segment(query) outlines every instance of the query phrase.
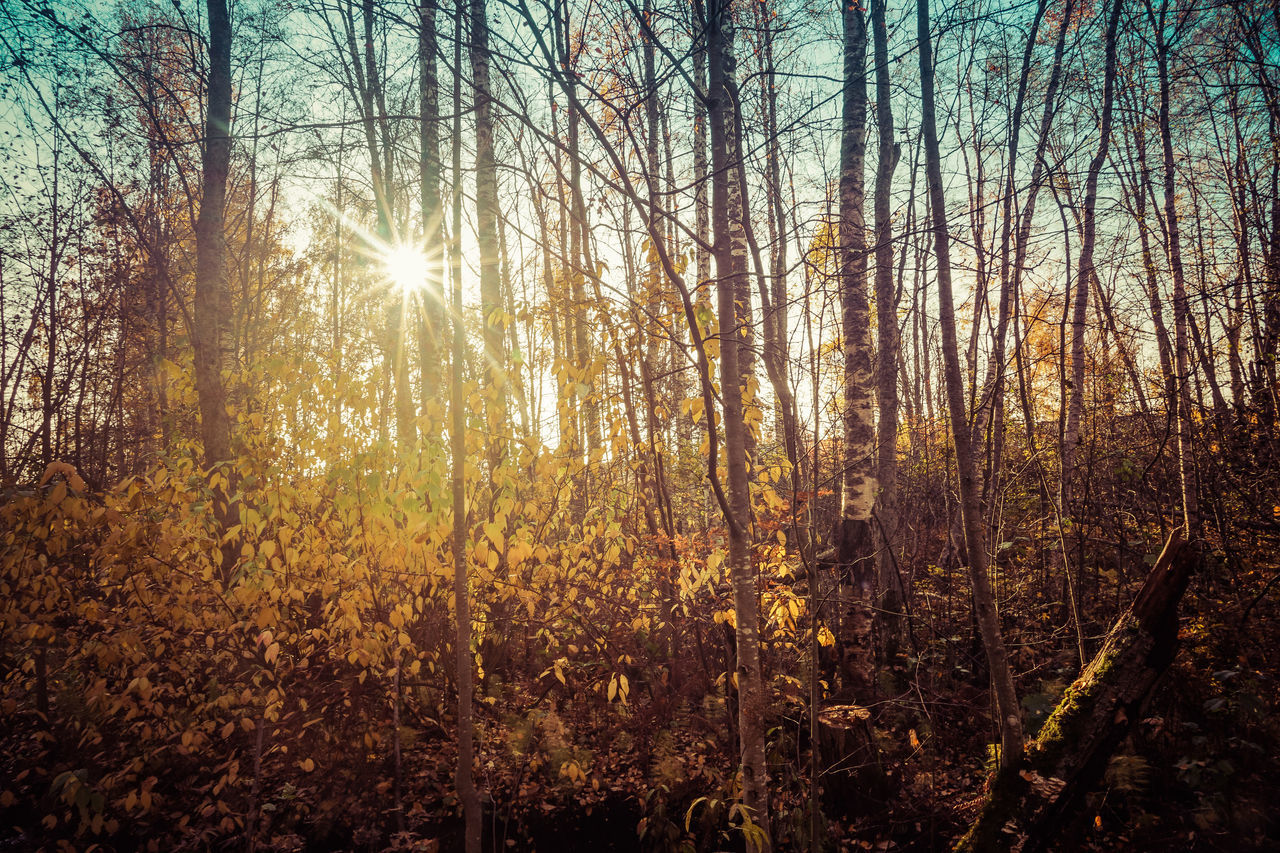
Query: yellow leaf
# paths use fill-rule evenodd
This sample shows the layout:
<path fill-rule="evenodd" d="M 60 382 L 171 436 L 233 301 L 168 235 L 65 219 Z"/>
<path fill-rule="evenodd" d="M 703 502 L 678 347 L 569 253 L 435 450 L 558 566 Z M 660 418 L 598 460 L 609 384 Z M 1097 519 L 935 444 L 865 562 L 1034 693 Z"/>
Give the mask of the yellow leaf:
<path fill-rule="evenodd" d="M 300 768 L 305 772 L 309 773 L 313 771 L 315 766 L 313 761 L 311 758 L 307 758 L 299 763 Z"/>
<path fill-rule="evenodd" d="M 502 529 L 498 524 L 490 522 L 484 525 L 484 530 L 486 535 L 492 542 L 496 549 L 500 551 L 504 549 L 505 538 Z"/>
<path fill-rule="evenodd" d="M 607 690 L 607 697 L 608 701 L 613 701 L 617 693 L 618 685 L 617 677 L 615 674 L 610 681 Z"/>

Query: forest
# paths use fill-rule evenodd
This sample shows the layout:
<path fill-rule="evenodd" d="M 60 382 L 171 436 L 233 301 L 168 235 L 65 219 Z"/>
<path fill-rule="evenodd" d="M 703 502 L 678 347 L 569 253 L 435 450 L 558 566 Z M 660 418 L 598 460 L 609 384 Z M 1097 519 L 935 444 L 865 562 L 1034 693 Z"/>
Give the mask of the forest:
<path fill-rule="evenodd" d="M 1280 264 L 1280 5 L 1249 0 L 131 0 L 0 1 L 0 851 L 928 851 L 1263 851 L 1280 846 Z"/>

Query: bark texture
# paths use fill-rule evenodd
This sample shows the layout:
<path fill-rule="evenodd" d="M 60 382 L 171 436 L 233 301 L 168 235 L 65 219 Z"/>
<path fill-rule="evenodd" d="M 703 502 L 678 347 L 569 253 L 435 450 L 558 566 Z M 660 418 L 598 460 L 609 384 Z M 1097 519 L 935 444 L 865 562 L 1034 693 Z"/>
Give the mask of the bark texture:
<path fill-rule="evenodd" d="M 874 284 L 877 318 L 876 396 L 879 407 L 877 481 L 879 487 L 877 515 L 881 534 L 878 569 L 884 643 L 889 658 L 896 654 L 905 590 L 900 589 L 893 549 L 897 524 L 897 498 L 898 366 L 901 346 L 898 313 L 898 294 L 893 275 L 892 221 L 890 207 L 891 182 L 899 157 L 899 146 L 895 143 L 889 74 L 888 35 L 885 14 L 885 0 L 874 0 L 871 4 L 871 22 L 874 57 L 878 143 L 874 198 Z"/>
<path fill-rule="evenodd" d="M 873 404 L 873 358 L 870 333 L 870 310 L 867 292 L 867 260 L 864 179 L 867 105 L 866 90 L 866 22 L 860 6 L 843 3 L 844 75 L 840 178 L 839 183 L 840 289 L 844 359 L 844 461 L 842 483 L 842 512 L 833 538 L 841 580 L 839 651 L 846 686 L 863 692 L 873 683 L 873 657 L 871 640 L 874 586 L 873 540 L 871 522 L 876 493 L 876 450 Z"/>
<path fill-rule="evenodd" d="M 760 658 L 759 619 L 754 567 L 750 556 L 748 456 L 748 428 L 744 415 L 744 333 L 739 295 L 746 292 L 748 247 L 743 222 L 745 208 L 733 155 L 738 124 L 731 92 L 735 64 L 732 15 L 726 0 L 714 0 L 707 4 L 708 20 L 709 109 L 713 175 L 712 219 L 717 277 L 721 384 L 728 492 L 729 555 L 727 560 L 734 592 L 736 623 L 736 674 L 739 693 L 739 729 L 743 801 L 764 836 L 754 849 L 769 849 L 768 779 L 765 760 L 764 697 Z"/>

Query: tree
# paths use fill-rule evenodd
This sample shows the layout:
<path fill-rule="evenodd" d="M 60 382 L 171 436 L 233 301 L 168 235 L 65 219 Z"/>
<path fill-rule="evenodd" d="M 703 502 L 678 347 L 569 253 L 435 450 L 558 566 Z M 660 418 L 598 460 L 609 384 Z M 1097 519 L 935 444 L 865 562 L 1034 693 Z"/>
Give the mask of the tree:
<path fill-rule="evenodd" d="M 1072 315 L 1070 397 L 1061 457 L 1062 461 L 1062 512 L 1070 513 L 1077 477 L 1077 452 L 1080 439 L 1080 422 L 1084 406 L 1085 360 L 1085 336 L 1089 294 L 1096 272 L 1093 260 L 1096 236 L 1096 207 L 1099 176 L 1109 151 L 1116 73 L 1116 37 L 1120 15 L 1120 2 L 1113 0 L 1104 41 L 1104 87 L 1098 148 L 1090 162 L 1086 179 L 1083 212 L 1082 243 L 1077 269 Z"/>
<path fill-rule="evenodd" d="M 473 696 L 474 682 L 470 596 L 466 548 L 468 525 L 466 494 L 466 403 L 463 385 L 465 334 L 462 317 L 462 267 L 461 234 L 462 221 L 461 142 L 462 88 L 460 70 L 464 27 L 462 9 L 458 6 L 455 23 L 452 156 L 452 216 L 449 251 L 451 278 L 452 365 L 450 388 L 451 423 L 450 428 L 451 467 L 453 584 L 455 624 L 454 644 L 457 688 L 458 752 L 455 785 L 464 810 L 464 841 L 466 853 L 479 853 L 482 833 L 480 799 L 474 780 Z M 473 8 L 471 21 L 474 26 L 476 12 Z M 478 14 L 483 18 L 483 7 Z"/>
<path fill-rule="evenodd" d="M 732 581 L 736 630 L 737 677 L 743 801 L 762 834 L 750 844 L 761 851 L 769 848 L 768 774 L 765 762 L 764 693 L 760 659 L 759 619 L 756 592 L 756 578 L 751 556 L 747 434 L 742 391 L 748 379 L 741 356 L 745 348 L 742 297 L 747 291 L 747 245 L 744 224 L 746 208 L 736 170 L 742 167 L 736 160 L 738 124 L 732 91 L 734 84 L 734 28 L 731 5 L 727 0 L 712 0 L 707 5 L 708 109 L 711 141 L 712 191 L 712 222 L 717 279 L 721 389 L 728 489 L 728 509 L 725 520 L 729 530 L 728 566 Z"/>
<path fill-rule="evenodd" d="M 440 125 L 437 60 L 439 50 L 436 23 L 439 0 L 420 0 L 418 56 L 419 75 L 420 145 L 419 171 L 423 250 L 428 257 L 435 258 L 437 252 L 443 254 L 443 208 L 440 190 L 441 164 L 439 148 Z M 436 397 L 441 385 L 440 357 L 443 351 L 441 344 L 445 325 L 443 278 L 428 274 L 420 305 L 421 319 L 420 366 L 422 386 L 421 395 L 423 408 Z"/>
<path fill-rule="evenodd" d="M 867 293 L 866 225 L 863 211 L 866 125 L 866 27 L 863 10 L 855 4 L 842 4 L 844 70 L 839 191 L 839 273 L 844 363 L 843 389 L 844 401 L 843 420 L 844 432 L 841 517 L 833 536 L 842 589 L 840 656 L 846 687 L 866 691 L 874 685 L 872 643 L 874 580 L 874 537 L 871 523 L 876 494 L 876 440 L 873 411 L 873 362 L 870 331 L 870 309 Z"/>
<path fill-rule="evenodd" d="M 195 230 L 197 262 L 192 337 L 195 353 L 195 381 L 199 398 L 201 429 L 206 467 L 231 459 L 231 426 L 223 374 L 228 367 L 227 337 L 232 316 L 226 269 L 224 221 L 231 148 L 231 47 L 232 29 L 226 0 L 206 0 L 209 31 L 208 53 L 209 57 L 205 130 L 201 161 L 202 174 L 200 210 Z"/>
<path fill-rule="evenodd" d="M 874 223 L 875 290 L 877 326 L 876 390 L 879 413 L 877 444 L 876 482 L 878 486 L 877 515 L 880 529 L 879 568 L 879 598 L 884 615 L 887 650 L 891 658 L 897 644 L 905 590 L 901 589 L 894 550 L 897 543 L 898 415 L 898 379 L 901 348 L 897 290 L 893 275 L 894 260 L 890 198 L 892 178 L 901 152 L 895 138 L 888 51 L 888 31 L 885 16 L 885 0 L 874 0 L 870 7 L 874 57 L 878 146 L 873 209 Z"/>
<path fill-rule="evenodd" d="M 1200 524 L 1195 466 L 1194 429 L 1191 407 L 1190 383 L 1193 371 L 1190 359 L 1189 342 L 1190 307 L 1181 252 L 1181 239 L 1176 201 L 1175 166 L 1170 118 L 1171 106 L 1169 63 L 1172 46 L 1166 32 L 1169 2 L 1164 0 L 1157 14 L 1151 2 L 1145 1 L 1147 17 L 1153 29 L 1156 43 L 1156 58 L 1159 86 L 1159 130 L 1164 163 L 1163 178 L 1164 221 L 1170 272 L 1173 284 L 1174 338 L 1174 364 L 1177 395 L 1177 448 L 1184 522 L 1191 541 L 1199 540 Z M 1175 21 L 1175 31 L 1182 21 Z"/>
<path fill-rule="evenodd" d="M 958 352 L 951 278 L 950 237 L 948 233 L 934 101 L 934 74 L 928 0 L 917 0 L 917 26 L 922 96 L 922 118 L 928 190 L 931 208 L 946 391 L 956 461 L 964 537 L 972 583 L 975 614 L 994 684 L 1001 742 L 1001 764 L 1014 767 L 1020 762 L 1023 748 L 1022 720 L 1007 654 L 999 624 L 987 569 L 986 541 Z"/>
<path fill-rule="evenodd" d="M 506 325 L 500 282 L 497 219 L 497 175 L 494 147 L 493 99 L 490 78 L 489 30 L 484 0 L 471 0 L 469 46 L 475 112 L 476 232 L 479 254 L 487 403 L 488 455 L 491 477 L 508 453 L 501 437 L 507 423 L 505 392 L 507 383 L 504 332 Z"/>

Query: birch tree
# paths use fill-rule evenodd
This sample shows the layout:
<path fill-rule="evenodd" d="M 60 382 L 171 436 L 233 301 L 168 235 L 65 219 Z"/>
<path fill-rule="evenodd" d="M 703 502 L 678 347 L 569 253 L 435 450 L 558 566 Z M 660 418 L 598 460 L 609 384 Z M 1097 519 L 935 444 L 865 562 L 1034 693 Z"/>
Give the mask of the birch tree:
<path fill-rule="evenodd" d="M 866 689 L 874 682 L 871 637 L 873 620 L 874 548 L 871 523 L 876 494 L 876 441 L 873 406 L 873 362 L 870 331 L 870 308 L 867 293 L 866 229 L 863 208 L 867 103 L 866 92 L 866 21 L 858 4 L 842 3 L 843 61 L 844 65 L 839 193 L 839 287 L 842 312 L 844 458 L 842 476 L 841 516 L 833 536 L 841 580 L 841 626 L 839 643 L 842 668 L 848 688 Z"/>

